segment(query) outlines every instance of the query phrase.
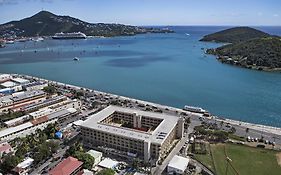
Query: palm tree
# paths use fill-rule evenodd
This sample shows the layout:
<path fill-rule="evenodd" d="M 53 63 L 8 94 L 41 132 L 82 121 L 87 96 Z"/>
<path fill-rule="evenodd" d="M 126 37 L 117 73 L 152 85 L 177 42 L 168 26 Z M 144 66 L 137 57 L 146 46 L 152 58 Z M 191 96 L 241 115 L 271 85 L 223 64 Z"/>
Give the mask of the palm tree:
<path fill-rule="evenodd" d="M 39 128 L 37 128 L 35 132 L 35 133 L 38 137 L 41 133 L 43 131 Z"/>
<path fill-rule="evenodd" d="M 224 123 L 224 121 L 221 121 L 220 124 L 220 129 L 221 129 Z"/>
<path fill-rule="evenodd" d="M 249 128 L 246 128 L 246 133 L 245 138 L 246 136 L 247 134 L 248 136 Z"/>

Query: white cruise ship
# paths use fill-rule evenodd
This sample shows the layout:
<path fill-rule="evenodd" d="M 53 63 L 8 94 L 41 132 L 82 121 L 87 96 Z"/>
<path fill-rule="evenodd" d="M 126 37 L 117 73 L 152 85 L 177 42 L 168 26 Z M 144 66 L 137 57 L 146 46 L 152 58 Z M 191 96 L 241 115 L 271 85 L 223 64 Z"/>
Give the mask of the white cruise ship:
<path fill-rule="evenodd" d="M 54 39 L 85 39 L 87 37 L 84 33 L 80 32 L 66 33 L 60 32 L 62 33 L 57 33 L 53 36 L 51 37 Z"/>

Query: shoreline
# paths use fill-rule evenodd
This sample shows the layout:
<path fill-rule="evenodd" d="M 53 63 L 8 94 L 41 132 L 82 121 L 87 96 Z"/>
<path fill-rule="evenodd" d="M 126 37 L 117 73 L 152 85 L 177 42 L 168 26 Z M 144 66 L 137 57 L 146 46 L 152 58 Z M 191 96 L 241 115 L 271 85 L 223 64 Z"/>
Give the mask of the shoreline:
<path fill-rule="evenodd" d="M 242 68 L 253 70 L 268 72 L 281 72 L 281 68 L 273 68 L 261 66 L 248 65 L 246 66 L 236 64 L 235 62 L 229 61 L 227 59 L 223 58 L 224 56 L 212 54 L 210 55 L 216 56 L 216 59 L 223 64 L 226 64 Z M 233 59 L 230 57 L 229 57 L 229 58 Z"/>
<path fill-rule="evenodd" d="M 10 74 L 14 76 L 15 76 L 31 78 L 38 80 L 44 81 L 53 84 L 68 86 L 77 90 L 85 89 L 90 91 L 99 93 L 105 95 L 109 95 L 113 97 L 118 97 L 125 100 L 138 101 L 136 102 L 141 103 L 153 106 L 171 110 L 176 111 L 179 113 L 183 112 L 188 113 L 191 117 L 194 116 L 201 116 L 201 118 L 203 114 L 200 114 L 191 112 L 178 108 L 170 106 L 160 104 L 146 101 L 132 98 L 115 94 L 109 93 L 104 92 L 92 89 L 74 85 L 69 84 L 56 81 L 28 75 L 20 74 Z M 245 122 L 226 118 L 217 116 L 212 116 L 212 120 L 213 119 L 217 121 L 220 122 L 222 121 L 230 124 L 239 126 L 251 129 L 274 134 L 279 135 L 281 136 L 281 127 L 278 127 L 260 124 Z"/>
<path fill-rule="evenodd" d="M 223 55 L 215 54 L 215 49 L 206 49 L 208 50 L 204 51 L 205 54 L 214 56 L 216 60 L 223 64 L 227 64 L 229 65 L 238 67 L 252 70 L 268 72 L 280 72 L 281 74 L 281 68 L 272 68 L 264 66 L 245 65 L 242 65 L 235 61 L 232 57 Z"/>

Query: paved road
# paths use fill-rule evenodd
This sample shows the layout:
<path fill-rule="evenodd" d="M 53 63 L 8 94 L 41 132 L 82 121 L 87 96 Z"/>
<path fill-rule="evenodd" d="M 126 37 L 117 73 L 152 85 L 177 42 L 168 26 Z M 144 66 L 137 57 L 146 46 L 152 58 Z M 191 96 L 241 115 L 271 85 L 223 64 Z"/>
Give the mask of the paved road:
<path fill-rule="evenodd" d="M 246 132 L 246 128 L 247 127 L 238 125 L 230 124 L 230 126 L 233 126 L 236 130 L 235 135 L 237 135 L 241 137 L 249 136 L 253 138 L 261 138 L 262 135 L 264 138 L 264 140 L 273 141 L 277 144 L 281 144 L 281 132 L 280 135 L 278 135 L 275 133 L 270 133 L 265 131 L 254 129 L 249 129 L 248 133 Z M 217 121 L 213 119 L 205 119 L 206 122 L 217 123 L 220 127 L 220 121 Z M 225 121 L 222 127 L 222 128 L 227 129 L 226 124 L 227 126 L 227 121 Z M 192 120 L 196 120 L 196 117 L 193 117 Z"/>
<path fill-rule="evenodd" d="M 255 138 L 261 138 L 262 135 L 264 138 L 264 140 L 267 140 L 276 142 L 277 144 L 281 144 L 281 136 L 273 133 L 270 133 L 262 131 L 251 129 L 250 128 L 248 133 L 246 133 L 246 131 L 245 127 L 243 127 L 238 125 L 234 125 L 234 126 L 236 129 L 236 134 L 240 136 L 247 136 L 245 137 L 249 136 Z"/>
<path fill-rule="evenodd" d="M 188 135 L 193 132 L 194 128 L 198 123 L 192 122 L 188 128 L 188 132 L 184 135 L 186 136 L 182 138 L 177 144 L 174 148 L 162 163 L 161 165 L 157 166 L 152 170 L 152 174 L 154 175 L 158 175 L 162 174 L 162 173 L 165 169 L 173 157 L 178 154 L 180 150 L 181 150 L 185 143 L 188 139 Z"/>

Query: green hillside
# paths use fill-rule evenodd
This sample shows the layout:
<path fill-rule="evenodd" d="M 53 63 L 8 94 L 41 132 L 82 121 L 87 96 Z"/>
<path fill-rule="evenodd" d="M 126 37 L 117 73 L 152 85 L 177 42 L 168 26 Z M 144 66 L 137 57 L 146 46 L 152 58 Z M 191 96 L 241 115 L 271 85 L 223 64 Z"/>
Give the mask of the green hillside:
<path fill-rule="evenodd" d="M 248 68 L 263 70 L 272 70 L 281 68 L 281 39 L 277 37 L 268 37 L 266 38 L 253 39 L 248 41 L 242 42 L 235 44 L 231 44 L 220 47 L 216 49 L 211 49 L 207 50 L 207 53 L 217 55 L 219 60 L 222 62 L 236 65 Z"/>
<path fill-rule="evenodd" d="M 247 27 L 235 27 L 233 28 L 232 28 L 221 31 L 211 34 L 204 36 L 200 41 L 216 42 L 229 43 L 236 43 L 249 40 L 252 39 L 271 36 L 270 35 L 264 32 L 257 30 L 253 28 Z"/>
<path fill-rule="evenodd" d="M 41 11 L 33 16 L 23 19 L 19 21 L 12 21 L 5 24 L 0 25 L 0 34 L 2 37 L 17 36 L 28 36 L 26 37 L 35 36 L 50 36 L 56 33 L 61 32 L 82 32 L 87 35 L 98 36 L 104 36 L 108 37 L 113 36 L 132 35 L 151 32 L 156 33 L 173 32 L 167 29 L 151 28 L 146 28 L 134 26 L 118 24 L 92 23 L 85 22 L 75 18 L 68 16 L 59 16 L 54 14 L 47 11 Z"/>
<path fill-rule="evenodd" d="M 270 71 L 277 70 L 277 71 L 281 70 L 281 42 L 280 37 L 276 36 L 272 36 L 266 33 L 249 27 L 235 27 L 204 36 L 200 41 L 209 41 L 229 43 L 229 44 L 222 46 L 218 48 L 211 49 L 207 49 L 206 53 L 216 55 L 218 60 L 224 63 L 230 64 L 246 68 Z"/>

